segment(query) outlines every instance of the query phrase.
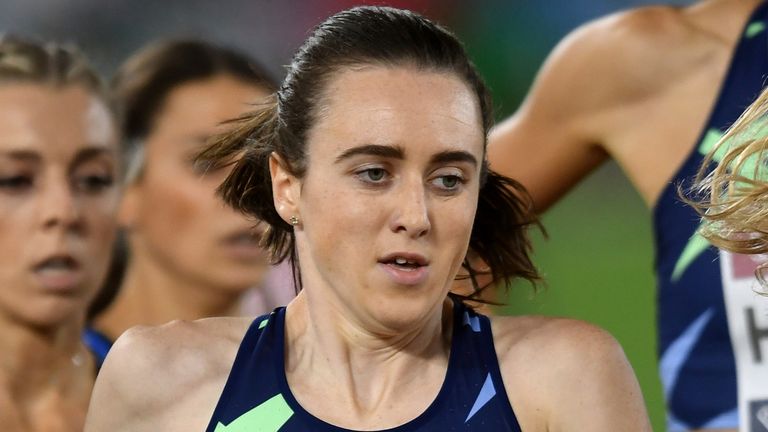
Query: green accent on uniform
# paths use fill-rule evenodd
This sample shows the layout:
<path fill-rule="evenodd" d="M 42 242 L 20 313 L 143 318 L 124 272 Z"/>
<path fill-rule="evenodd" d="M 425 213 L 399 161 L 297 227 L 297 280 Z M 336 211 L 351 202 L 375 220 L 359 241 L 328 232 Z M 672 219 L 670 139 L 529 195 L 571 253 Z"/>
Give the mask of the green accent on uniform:
<path fill-rule="evenodd" d="M 702 236 L 698 234 L 698 227 L 696 232 L 689 240 L 680 256 L 675 264 L 671 277 L 672 282 L 677 282 L 691 264 L 708 248 L 709 244 Z M 712 128 L 707 131 L 698 147 L 698 152 L 703 155 L 709 154 L 724 134 L 716 128 Z M 718 163 L 723 159 L 726 146 L 721 146 L 713 157 L 713 160 Z"/>
<path fill-rule="evenodd" d="M 682 275 L 695 259 L 706 250 L 709 245 L 707 241 L 696 232 L 689 240 L 674 267 L 671 280 L 676 283 Z M 742 163 L 739 170 L 742 175 L 748 178 L 761 179 L 767 175 L 758 168 L 760 154 L 754 154 Z M 703 155 L 709 154 L 724 135 L 720 130 L 713 128 L 707 131 L 698 147 L 698 152 Z M 765 137 L 768 131 L 764 125 L 757 124 L 736 136 L 740 141 L 751 139 L 761 139 Z M 719 146 L 713 155 L 712 160 L 716 163 L 721 163 L 730 146 L 725 142 Z M 762 31 L 767 27 L 761 22 L 754 22 L 747 29 L 747 35 Z"/>
<path fill-rule="evenodd" d="M 766 25 L 763 21 L 758 21 L 752 23 L 747 26 L 745 33 L 746 38 L 752 38 L 766 29 Z"/>
<path fill-rule="evenodd" d="M 700 144 L 698 148 L 698 151 L 700 154 L 705 156 L 710 153 L 719 140 L 725 135 L 719 130 L 715 128 L 712 128 L 707 131 Z M 726 146 L 721 146 L 713 157 L 713 160 L 718 163 L 722 160 L 725 152 Z"/>
<path fill-rule="evenodd" d="M 725 155 L 732 147 L 731 142 L 736 139 L 736 145 L 743 145 L 749 141 L 754 140 L 764 140 L 768 135 L 768 119 L 762 118 L 737 135 L 724 141 L 716 150 L 712 158 L 715 163 L 721 163 Z M 738 170 L 738 174 L 746 178 L 765 181 L 767 176 L 765 162 L 762 167 L 758 165 L 761 158 L 765 159 L 764 153 L 754 153 L 745 160 L 741 162 Z M 724 134 L 716 129 L 708 130 L 699 146 L 698 151 L 703 155 L 709 154 Z"/>
<path fill-rule="evenodd" d="M 689 240 L 681 255 L 675 265 L 671 278 L 672 282 L 677 282 L 685 271 L 695 259 L 709 247 L 709 242 L 697 232 L 689 239 Z"/>
<path fill-rule="evenodd" d="M 259 329 L 265 328 L 268 323 L 269 319 L 268 318 L 261 321 L 258 326 L 258 330 Z"/>
<path fill-rule="evenodd" d="M 288 405 L 282 395 L 278 394 L 242 415 L 225 427 L 220 421 L 216 427 L 214 432 L 278 432 L 281 427 L 288 421 L 293 414 L 292 410 Z"/>

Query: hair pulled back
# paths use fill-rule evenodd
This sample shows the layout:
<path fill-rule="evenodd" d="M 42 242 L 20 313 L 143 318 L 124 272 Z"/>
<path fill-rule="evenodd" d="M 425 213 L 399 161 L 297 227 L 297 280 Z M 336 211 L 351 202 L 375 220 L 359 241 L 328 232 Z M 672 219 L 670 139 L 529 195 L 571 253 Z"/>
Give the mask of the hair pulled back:
<path fill-rule="evenodd" d="M 214 167 L 235 163 L 234 169 L 219 189 L 225 201 L 237 209 L 268 223 L 264 241 L 276 263 L 289 258 L 294 265 L 297 261 L 293 228 L 275 211 L 268 160 L 273 153 L 279 156 L 290 173 L 300 179 L 306 172 L 306 149 L 308 132 L 316 122 L 325 100 L 325 91 L 330 80 L 339 72 L 355 66 L 409 67 L 430 72 L 448 73 L 462 80 L 477 97 L 485 136 L 494 122 L 490 93 L 457 38 L 444 28 L 413 12 L 386 7 L 362 6 L 343 11 L 330 17 L 316 27 L 294 56 L 279 90 L 258 109 L 235 120 L 236 127 L 218 139 L 198 157 Z M 528 225 L 538 223 L 532 211 L 532 202 L 524 188 L 517 182 L 492 172 L 483 161 L 480 197 L 469 246 L 487 265 L 494 281 L 507 281 L 515 277 L 522 277 L 532 281 L 538 280 L 538 274 L 529 256 L 531 247 L 525 231 Z M 483 287 L 477 286 L 475 275 L 479 273 L 465 259 L 465 266 L 475 287 L 475 293 L 468 297 L 474 298 Z"/>

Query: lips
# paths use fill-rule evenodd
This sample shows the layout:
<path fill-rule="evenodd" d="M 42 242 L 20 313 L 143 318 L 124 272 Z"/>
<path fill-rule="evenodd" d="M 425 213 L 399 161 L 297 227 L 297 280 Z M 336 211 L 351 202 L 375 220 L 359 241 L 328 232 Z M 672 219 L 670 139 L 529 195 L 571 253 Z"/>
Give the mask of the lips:
<path fill-rule="evenodd" d="M 260 232 L 256 229 L 245 229 L 236 231 L 223 238 L 223 244 L 227 252 L 233 259 L 250 261 L 255 260 L 262 260 L 264 257 L 264 250 L 260 245 L 261 237 Z"/>
<path fill-rule="evenodd" d="M 71 291 L 76 289 L 83 283 L 83 272 L 79 261 L 72 256 L 67 254 L 56 254 L 48 257 L 38 262 L 33 268 L 33 273 L 40 284 L 45 289 L 55 291 Z"/>
<path fill-rule="evenodd" d="M 421 266 L 425 266 L 429 264 L 429 261 L 422 255 L 416 253 L 402 252 L 394 252 L 383 257 L 378 261 L 381 263 L 400 265 Z"/>
<path fill-rule="evenodd" d="M 387 255 L 378 260 L 378 265 L 389 277 L 395 283 L 401 285 L 417 285 L 423 283 L 427 278 L 429 274 L 429 260 L 423 256 L 419 254 L 403 252 L 396 252 Z"/>
<path fill-rule="evenodd" d="M 224 238 L 225 243 L 233 245 L 254 245 L 258 246 L 261 236 L 255 232 L 248 230 L 240 230 Z"/>

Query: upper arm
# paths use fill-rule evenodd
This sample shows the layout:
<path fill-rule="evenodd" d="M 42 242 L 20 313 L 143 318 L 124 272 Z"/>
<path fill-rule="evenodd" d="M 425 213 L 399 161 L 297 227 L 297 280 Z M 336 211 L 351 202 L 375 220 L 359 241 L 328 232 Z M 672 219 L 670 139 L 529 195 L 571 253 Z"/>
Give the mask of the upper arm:
<path fill-rule="evenodd" d="M 634 100 L 642 99 L 643 93 L 648 90 L 647 82 L 653 83 L 655 76 L 641 76 L 656 73 L 647 65 L 654 62 L 647 56 L 656 55 L 649 47 L 657 42 L 649 35 L 647 11 L 635 11 L 609 16 L 587 24 L 568 35 L 551 53 L 540 70 L 525 100 L 514 115 L 502 122 L 491 131 L 488 152 L 491 169 L 521 182 L 530 192 L 538 210 L 542 212 L 607 158 L 615 131 L 632 126 L 635 117 L 626 115 L 626 107 Z"/>
<path fill-rule="evenodd" d="M 632 369 L 622 349 L 616 340 L 605 331 L 584 323 L 580 324 L 569 332 L 569 340 L 561 347 L 564 364 L 563 369 L 554 373 L 552 377 L 560 388 L 552 388 L 552 404 L 561 408 L 553 413 L 551 420 L 551 430 L 563 432 L 588 430 L 597 432 L 622 431 L 651 431 L 650 424 L 639 385 Z"/>
<path fill-rule="evenodd" d="M 152 406 L 158 398 L 155 389 L 163 388 L 158 381 L 164 379 L 160 372 L 158 359 L 161 355 L 158 351 L 158 347 L 150 329 L 134 328 L 126 332 L 116 341 L 99 373 L 91 399 L 85 428 L 85 432 L 116 431 L 134 431 L 149 430 L 142 426 L 151 421 Z"/>
<path fill-rule="evenodd" d="M 501 342 L 497 347 L 507 392 L 524 429 L 568 432 L 575 431 L 611 432 L 616 431 L 638 432 L 651 430 L 641 391 L 632 369 L 618 342 L 608 333 L 587 323 L 568 319 L 537 318 L 526 321 L 513 321 L 505 327 L 512 332 L 512 343 Z M 500 333 L 504 332 L 504 325 L 499 325 Z"/>
<path fill-rule="evenodd" d="M 119 431 L 124 432 L 141 432 L 202 430 L 210 419 L 218 399 L 222 392 L 241 341 L 251 322 L 250 318 L 211 318 L 192 322 L 176 321 L 157 327 L 135 327 L 123 334 L 109 353 L 96 382 L 86 422 L 85 432 Z"/>

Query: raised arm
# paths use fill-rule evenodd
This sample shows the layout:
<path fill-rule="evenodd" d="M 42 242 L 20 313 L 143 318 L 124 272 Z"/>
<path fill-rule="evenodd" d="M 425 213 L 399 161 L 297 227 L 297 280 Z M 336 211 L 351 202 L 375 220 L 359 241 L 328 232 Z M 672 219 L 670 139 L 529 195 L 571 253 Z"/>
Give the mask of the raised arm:
<path fill-rule="evenodd" d="M 489 160 L 492 169 L 519 181 L 528 188 L 539 211 L 544 211 L 583 178 L 601 164 L 638 124 L 635 110 L 666 81 L 658 76 L 662 72 L 653 66 L 664 60 L 656 49 L 672 33 L 677 19 L 669 8 L 648 8 L 604 17 L 575 30 L 559 43 L 542 66 L 526 99 L 515 114 L 498 125 L 491 133 L 489 145 Z"/>

